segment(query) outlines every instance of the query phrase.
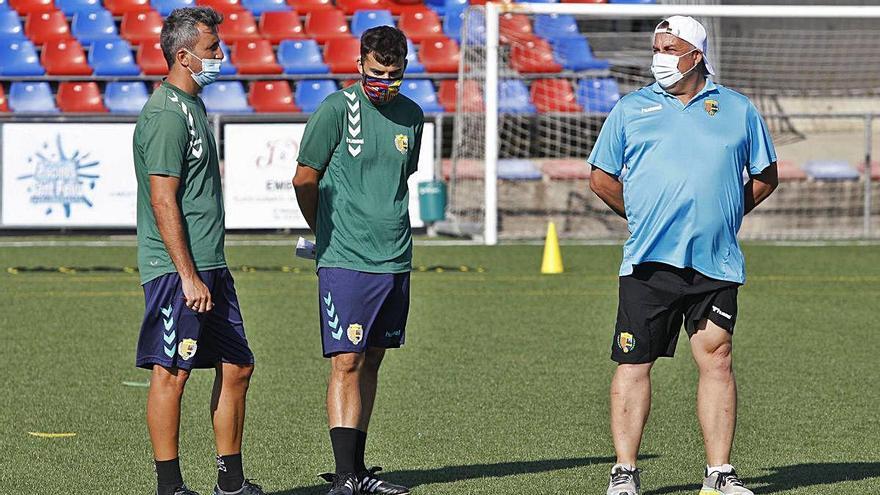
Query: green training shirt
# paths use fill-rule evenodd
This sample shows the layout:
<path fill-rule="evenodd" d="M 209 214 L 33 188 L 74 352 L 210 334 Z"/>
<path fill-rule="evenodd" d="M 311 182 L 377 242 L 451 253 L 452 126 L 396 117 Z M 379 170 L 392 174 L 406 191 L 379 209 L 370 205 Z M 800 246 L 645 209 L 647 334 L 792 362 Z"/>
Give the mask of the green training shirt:
<path fill-rule="evenodd" d="M 409 193 L 407 180 L 417 169 L 424 118 L 422 110 L 415 102 L 400 94 L 385 105 L 374 105 L 364 93 L 360 83 L 329 95 L 309 119 L 301 144 L 297 162 L 323 172 L 320 182 L 317 218 L 317 268 L 334 267 L 373 273 L 399 273 L 411 270 L 412 242 L 409 214 Z"/>
<path fill-rule="evenodd" d="M 138 265 L 142 284 L 167 273 L 177 272 L 159 232 L 150 199 L 150 175 L 166 175 L 180 178 L 178 197 L 187 244 L 197 270 L 202 271 L 226 266 L 224 251 L 225 225 L 218 154 L 203 102 L 164 81 L 142 109 L 134 132 L 133 147 L 135 171 L 138 185 L 137 196 Z"/>

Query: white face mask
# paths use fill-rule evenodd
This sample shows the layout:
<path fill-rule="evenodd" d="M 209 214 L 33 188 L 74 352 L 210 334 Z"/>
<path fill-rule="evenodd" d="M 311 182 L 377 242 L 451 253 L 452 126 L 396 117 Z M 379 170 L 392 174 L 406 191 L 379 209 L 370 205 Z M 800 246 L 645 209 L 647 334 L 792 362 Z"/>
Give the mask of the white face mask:
<path fill-rule="evenodd" d="M 653 55 L 651 70 L 658 83 L 664 88 L 668 88 L 680 81 L 683 77 L 695 68 L 698 65 L 696 64 L 684 73 L 679 72 L 678 63 L 680 58 L 691 53 L 697 49 L 694 49 L 680 56 L 668 54 L 657 53 Z"/>

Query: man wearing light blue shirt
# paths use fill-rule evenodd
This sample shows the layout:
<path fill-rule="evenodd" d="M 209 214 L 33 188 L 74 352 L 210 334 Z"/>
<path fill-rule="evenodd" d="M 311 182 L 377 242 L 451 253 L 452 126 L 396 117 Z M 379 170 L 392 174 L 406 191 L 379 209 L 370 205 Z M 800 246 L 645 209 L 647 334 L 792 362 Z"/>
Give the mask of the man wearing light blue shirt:
<path fill-rule="evenodd" d="M 623 97 L 608 116 L 588 160 L 592 166 L 591 189 L 613 210 L 627 220 L 631 236 L 625 244 L 620 274 L 620 298 L 611 358 L 618 363 L 611 387 L 611 429 L 618 461 L 612 469 L 607 495 L 639 495 L 640 479 L 636 458 L 651 405 L 650 370 L 658 357 L 672 357 L 683 323 L 699 370 L 697 409 L 708 460 L 701 495 L 753 495 L 743 485 L 729 461 L 736 421 L 736 389 L 731 356 L 738 287 L 745 282 L 744 258 L 736 238 L 743 216 L 768 197 L 777 186 L 776 154 L 766 125 L 749 98 L 713 82 L 705 28 L 691 17 L 673 16 L 660 23 L 654 33 L 652 70 L 657 82 Z M 743 170 L 751 177 L 743 186 Z"/>

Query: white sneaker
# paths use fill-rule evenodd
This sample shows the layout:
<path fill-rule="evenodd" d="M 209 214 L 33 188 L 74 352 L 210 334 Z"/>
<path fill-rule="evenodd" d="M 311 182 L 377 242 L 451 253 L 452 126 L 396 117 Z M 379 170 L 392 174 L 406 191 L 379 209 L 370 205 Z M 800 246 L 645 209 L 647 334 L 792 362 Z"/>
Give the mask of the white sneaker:
<path fill-rule="evenodd" d="M 617 464 L 611 470 L 609 486 L 607 490 L 607 495 L 641 495 L 640 482 L 640 470 L 632 466 Z"/>
<path fill-rule="evenodd" d="M 734 469 L 729 472 L 721 472 L 715 471 L 706 473 L 700 495 L 755 495 L 752 491 L 746 488 Z"/>

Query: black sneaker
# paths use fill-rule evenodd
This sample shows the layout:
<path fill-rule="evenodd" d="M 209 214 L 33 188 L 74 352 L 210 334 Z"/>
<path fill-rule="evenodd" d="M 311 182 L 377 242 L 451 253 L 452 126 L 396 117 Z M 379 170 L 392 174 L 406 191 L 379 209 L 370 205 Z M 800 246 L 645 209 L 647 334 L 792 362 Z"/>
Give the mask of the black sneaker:
<path fill-rule="evenodd" d="M 410 489 L 400 485 L 396 485 L 383 480 L 378 477 L 377 473 L 381 471 L 382 467 L 372 467 L 365 471 L 358 474 L 358 486 L 361 494 L 398 495 L 410 495 Z"/>
<path fill-rule="evenodd" d="M 250 480 L 245 480 L 242 486 L 239 490 L 232 492 L 228 492 L 222 491 L 216 484 L 212 495 L 265 495 L 265 493 L 260 485 L 254 483 Z"/>
<path fill-rule="evenodd" d="M 331 488 L 327 495 L 360 495 L 358 488 L 358 482 L 356 476 L 352 473 L 339 475 L 332 473 L 323 473 L 318 476 L 331 483 Z"/>

